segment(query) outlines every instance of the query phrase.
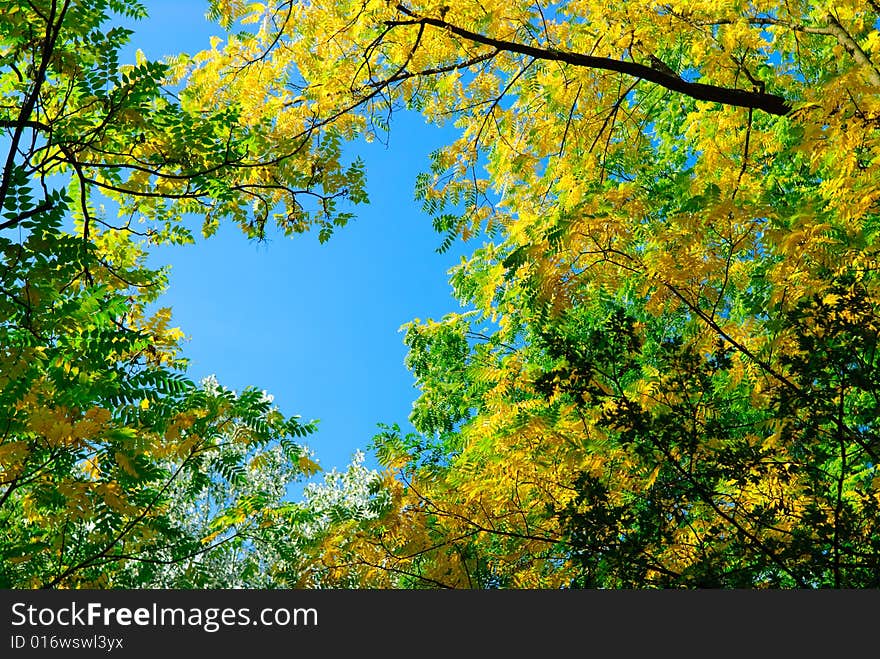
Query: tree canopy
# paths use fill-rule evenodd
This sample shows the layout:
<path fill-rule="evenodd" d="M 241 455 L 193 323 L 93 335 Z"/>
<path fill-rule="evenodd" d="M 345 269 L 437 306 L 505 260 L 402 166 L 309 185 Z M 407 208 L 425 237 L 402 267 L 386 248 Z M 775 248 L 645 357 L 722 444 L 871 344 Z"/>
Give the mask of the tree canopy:
<path fill-rule="evenodd" d="M 372 443 L 389 472 L 381 497 L 359 469 L 359 502 L 328 518 L 320 506 L 263 505 L 280 494 L 255 492 L 221 505 L 207 540 L 238 537 L 244 524 L 283 529 L 274 547 L 297 546 L 297 559 L 256 558 L 248 569 L 307 586 L 296 574 L 320 574 L 321 585 L 381 587 L 703 587 L 848 588 L 880 586 L 878 301 L 880 8 L 875 2 L 809 3 L 687 1 L 654 3 L 332 0 L 263 3 L 212 2 L 210 11 L 227 33 L 194 57 L 120 66 L 115 54 L 129 32 L 103 26 L 108 11 L 139 16 L 139 3 L 48 0 L 0 5 L 4 146 L 9 148 L 0 191 L 4 214 L 0 375 L 6 428 L 0 447 L 5 580 L 13 585 L 95 584 L 109 564 L 149 565 L 144 552 L 161 548 L 170 565 L 204 552 L 205 541 L 163 505 L 173 480 L 201 465 L 205 488 L 279 445 L 298 469 L 311 469 L 306 450 L 293 442 L 313 427 L 278 414 L 258 390 L 236 393 L 186 380 L 167 311 L 150 311 L 164 278 L 142 265 L 149 244 L 191 239 L 184 215 L 200 214 L 206 235 L 224 220 L 259 238 L 271 222 L 290 234 L 316 228 L 322 241 L 351 217 L 337 202 L 366 202 L 364 170 L 359 160 L 345 161 L 345 143 L 384 137 L 398 112 L 419 112 L 435 124 L 453 124 L 459 137 L 434 153 L 414 187 L 446 250 L 456 239 L 483 241 L 450 277 L 466 311 L 406 325 L 407 361 L 420 391 L 410 418 L 416 434 L 387 424 Z M 92 201 L 99 193 L 119 207 L 115 220 L 96 211 Z M 324 520 L 312 535 L 295 522 L 310 514 Z M 56 174 L 69 177 L 67 190 L 55 190 Z"/>
<path fill-rule="evenodd" d="M 153 573 L 190 566 L 179 584 L 198 585 L 217 554 L 247 550 L 269 525 L 280 535 L 308 519 L 283 497 L 287 484 L 317 469 L 301 439 L 314 431 L 314 423 L 283 417 L 267 394 L 255 388 L 236 393 L 214 382 L 194 382 L 186 377 L 186 361 L 180 353 L 181 330 L 171 326 L 170 309 L 158 307 L 168 273 L 145 266 L 151 245 L 192 241 L 184 214 L 201 213 L 207 234 L 224 218 L 237 222 L 248 236 L 259 236 L 273 217 L 290 233 L 318 225 L 324 236 L 347 219 L 333 204 L 342 195 L 356 202 L 363 196 L 359 167 L 339 165 L 338 139 L 294 144 L 286 151 L 264 151 L 260 133 L 239 122 L 235 108 L 191 109 L 174 87 L 173 64 L 145 61 L 120 65 L 118 54 L 132 32 L 111 23 L 111 15 L 134 19 L 146 16 L 140 2 L 48 0 L 47 2 L 0 2 L 0 124 L 4 157 L 0 184 L 2 270 L 0 280 L 0 585 L 6 587 L 106 587 L 164 581 Z M 189 506 L 200 511 L 198 521 L 182 513 Z M 264 473 L 270 467 L 281 480 L 272 483 Z"/>

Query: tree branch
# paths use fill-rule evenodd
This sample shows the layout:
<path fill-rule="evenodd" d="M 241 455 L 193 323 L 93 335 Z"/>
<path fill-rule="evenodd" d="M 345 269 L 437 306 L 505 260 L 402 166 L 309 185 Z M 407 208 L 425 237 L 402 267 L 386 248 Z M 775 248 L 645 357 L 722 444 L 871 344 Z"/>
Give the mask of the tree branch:
<path fill-rule="evenodd" d="M 444 29 L 467 40 L 489 46 L 501 51 L 513 52 L 530 56 L 540 60 L 555 61 L 582 67 L 612 71 L 626 74 L 649 81 L 697 100 L 716 102 L 725 105 L 758 109 L 773 115 L 782 116 L 789 113 L 793 107 L 782 97 L 777 95 L 701 83 L 689 82 L 676 75 L 639 63 L 589 55 L 550 48 L 543 48 L 490 37 L 459 27 L 440 19 L 419 16 L 403 5 L 398 4 L 396 8 L 412 20 L 386 21 L 386 25 L 414 25 L 425 24 Z"/>
<path fill-rule="evenodd" d="M 829 12 L 827 16 L 828 23 L 827 32 L 834 36 L 837 40 L 847 51 L 854 59 L 859 64 L 866 67 L 870 82 L 875 86 L 880 87 L 880 72 L 855 40 L 842 26 L 833 15 Z"/>
<path fill-rule="evenodd" d="M 46 200 L 30 210 L 19 213 L 13 218 L 0 223 L 0 230 L 2 230 L 16 226 L 22 221 L 28 218 L 43 212 L 48 212 L 54 208 L 54 202 Z"/>
<path fill-rule="evenodd" d="M 69 0 L 65 1 L 59 12 L 56 1 L 52 3 L 50 16 L 46 19 L 46 31 L 43 42 L 40 63 L 34 77 L 34 87 L 21 106 L 17 120 L 4 127 L 13 127 L 13 132 L 7 157 L 0 182 L 0 209 L 4 204 L 12 182 L 13 171 L 15 167 L 15 158 L 21 138 L 26 127 L 33 126 L 31 118 L 37 103 L 42 85 L 44 83 L 52 54 L 61 31 L 62 24 L 69 5 Z M 57 26 L 55 23 L 57 16 Z"/>

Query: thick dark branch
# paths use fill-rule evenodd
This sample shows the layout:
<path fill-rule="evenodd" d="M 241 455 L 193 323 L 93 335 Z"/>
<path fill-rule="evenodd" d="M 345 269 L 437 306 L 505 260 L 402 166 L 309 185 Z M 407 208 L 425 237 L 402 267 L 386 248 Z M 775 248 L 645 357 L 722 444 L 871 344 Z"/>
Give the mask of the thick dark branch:
<path fill-rule="evenodd" d="M 51 132 L 51 127 L 41 121 L 31 120 L 18 121 L 7 119 L 0 119 L 0 129 L 4 129 L 9 128 L 16 129 L 20 127 L 25 128 L 29 128 L 46 132 Z"/>
<path fill-rule="evenodd" d="M 24 220 L 40 213 L 51 211 L 55 203 L 47 200 L 37 206 L 27 211 L 23 211 L 12 218 L 0 223 L 0 230 L 14 227 Z"/>
<path fill-rule="evenodd" d="M 413 19 L 385 22 L 389 25 L 412 25 L 425 24 L 444 29 L 467 40 L 489 46 L 501 51 L 520 53 L 542 60 L 556 61 L 576 66 L 619 72 L 649 81 L 697 100 L 716 102 L 725 105 L 758 109 L 773 115 L 783 116 L 789 113 L 793 107 L 782 97 L 777 95 L 701 83 L 689 82 L 676 75 L 659 70 L 647 65 L 604 57 L 600 57 L 550 48 L 543 48 L 490 37 L 459 27 L 437 18 L 421 17 L 402 5 L 397 5 L 397 9 Z"/>
<path fill-rule="evenodd" d="M 15 157 L 24 131 L 32 122 L 31 118 L 37 103 L 42 85 L 45 80 L 52 53 L 60 33 L 65 14 L 69 5 L 69 0 L 66 0 L 57 15 L 57 25 L 56 20 L 57 3 L 52 2 L 50 15 L 46 21 L 46 33 L 42 45 L 41 60 L 37 71 L 34 77 L 34 86 L 22 105 L 16 121 L 5 127 L 13 127 L 13 132 L 7 157 L 0 181 L 0 209 L 4 204 L 12 182 L 12 177 L 15 166 Z"/>

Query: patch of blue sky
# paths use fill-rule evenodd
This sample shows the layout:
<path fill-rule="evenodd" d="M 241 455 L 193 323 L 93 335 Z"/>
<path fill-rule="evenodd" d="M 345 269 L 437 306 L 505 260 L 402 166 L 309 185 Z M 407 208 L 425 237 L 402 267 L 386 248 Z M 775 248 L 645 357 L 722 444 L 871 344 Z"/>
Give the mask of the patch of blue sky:
<path fill-rule="evenodd" d="M 417 393 L 412 376 L 404 366 L 406 351 L 399 327 L 416 318 L 438 318 L 462 308 L 451 294 L 447 272 L 472 250 L 473 245 L 457 243 L 444 253 L 436 252 L 441 240 L 413 195 L 416 174 L 429 169 L 429 154 L 455 137 L 454 128 L 430 126 L 416 114 L 398 110 L 392 117 L 391 132 L 381 141 L 346 145 L 346 158 L 362 157 L 366 165 L 369 205 L 352 208 L 357 218 L 321 246 L 315 233 L 286 237 L 271 229 L 263 242 L 248 241 L 235 226 L 223 225 L 211 239 L 197 238 L 195 245 L 163 246 L 151 251 L 150 264 L 171 266 L 170 288 L 160 302 L 173 308 L 174 322 L 189 336 L 183 351 L 190 361 L 190 378 L 215 375 L 222 385 L 239 390 L 251 384 L 269 392 L 282 412 L 320 420 L 318 432 L 306 441 L 325 470 L 345 468 L 357 450 L 366 448 L 381 422 L 401 424 L 404 433 L 412 429 L 407 420 Z M 206 4 L 200 1 L 157 0 L 149 4 L 150 18 L 130 25 L 136 31 L 122 62 L 133 60 L 136 48 L 153 60 L 183 52 L 191 54 L 208 47 L 211 35 L 222 35 L 222 29 L 205 18 Z M 190 218 L 196 228 L 202 219 Z M 377 466 L 370 455 L 367 466 Z"/>

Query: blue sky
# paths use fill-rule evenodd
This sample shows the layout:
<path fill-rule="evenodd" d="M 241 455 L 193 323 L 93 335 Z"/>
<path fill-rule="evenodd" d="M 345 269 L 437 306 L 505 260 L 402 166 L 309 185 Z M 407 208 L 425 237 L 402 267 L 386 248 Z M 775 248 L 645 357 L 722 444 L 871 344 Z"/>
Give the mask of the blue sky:
<path fill-rule="evenodd" d="M 251 384 L 271 393 L 282 412 L 320 420 L 319 431 L 307 441 L 324 469 L 344 468 L 357 448 L 365 448 L 381 423 L 397 422 L 408 429 L 407 419 L 417 392 L 403 362 L 406 352 L 399 326 L 416 318 L 437 318 L 461 308 L 450 295 L 447 272 L 472 247 L 458 245 L 442 256 L 435 251 L 442 240 L 412 197 L 416 173 L 427 170 L 429 153 L 448 140 L 451 132 L 427 125 L 418 115 L 399 113 L 394 116 L 389 145 L 358 143 L 347 148 L 351 156 L 360 155 L 366 163 L 370 205 L 354 208 L 358 219 L 341 229 L 322 246 L 314 233 L 291 237 L 272 235 L 263 243 L 249 242 L 237 228 L 227 225 L 209 239 L 200 239 L 193 245 L 154 250 L 153 265 L 171 264 L 170 289 L 161 304 L 173 307 L 174 321 L 189 337 L 183 352 L 191 361 L 190 377 L 199 378 L 213 373 L 223 385 L 237 390 Z M 208 46 L 208 36 L 223 32 L 204 18 L 206 3 L 199 0 L 147 0 L 150 19 L 134 23 L 130 54 L 138 47 L 152 60 L 177 52 L 193 53 Z"/>

